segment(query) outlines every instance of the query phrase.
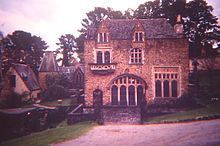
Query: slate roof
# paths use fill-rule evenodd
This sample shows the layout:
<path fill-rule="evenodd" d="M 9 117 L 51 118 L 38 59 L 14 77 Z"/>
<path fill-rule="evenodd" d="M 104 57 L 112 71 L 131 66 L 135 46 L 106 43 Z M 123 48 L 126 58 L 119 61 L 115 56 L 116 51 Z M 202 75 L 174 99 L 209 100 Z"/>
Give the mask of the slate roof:
<path fill-rule="evenodd" d="M 79 68 L 84 74 L 84 65 L 81 64 L 77 64 L 77 65 L 65 67 L 60 66 L 59 68 L 59 72 L 62 73 L 73 73 Z"/>
<path fill-rule="evenodd" d="M 45 54 L 43 58 L 39 68 L 39 72 L 58 72 L 59 70 L 57 62 L 54 54 L 53 51 L 48 51 L 46 52 L 45 53 Z"/>
<path fill-rule="evenodd" d="M 167 19 L 163 18 L 157 18 L 155 19 L 137 19 L 133 20 L 129 19 L 118 19 L 104 20 L 106 24 L 110 34 L 111 39 L 116 40 L 130 40 L 133 38 L 132 33 L 135 26 L 138 22 L 143 26 L 145 31 L 145 35 L 147 39 L 172 38 L 182 38 L 182 35 L 177 35 L 179 34 L 175 33 L 174 28 L 168 23 Z M 97 35 L 97 28 L 89 28 L 87 34 L 87 38 L 88 40 L 92 40 L 96 39 Z"/>
<path fill-rule="evenodd" d="M 22 79 L 25 84 L 30 91 L 39 90 L 40 88 L 37 78 L 35 74 L 31 68 L 27 65 L 23 64 L 13 64 L 13 67 L 18 74 Z"/>

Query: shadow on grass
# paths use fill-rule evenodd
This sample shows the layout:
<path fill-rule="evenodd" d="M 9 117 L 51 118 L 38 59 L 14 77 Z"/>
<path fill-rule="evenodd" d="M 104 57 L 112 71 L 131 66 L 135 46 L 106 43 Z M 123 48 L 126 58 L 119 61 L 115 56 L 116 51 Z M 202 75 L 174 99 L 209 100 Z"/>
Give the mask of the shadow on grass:
<path fill-rule="evenodd" d="M 74 125 L 67 125 L 65 120 L 62 123 L 55 128 L 46 130 L 41 132 L 31 134 L 27 136 L 22 137 L 8 141 L 1 143 L 0 146 L 46 146 L 52 143 L 58 143 L 66 140 L 73 139 L 74 139 L 86 133 L 93 128 L 96 124 L 92 122 L 84 122 L 78 123 Z"/>

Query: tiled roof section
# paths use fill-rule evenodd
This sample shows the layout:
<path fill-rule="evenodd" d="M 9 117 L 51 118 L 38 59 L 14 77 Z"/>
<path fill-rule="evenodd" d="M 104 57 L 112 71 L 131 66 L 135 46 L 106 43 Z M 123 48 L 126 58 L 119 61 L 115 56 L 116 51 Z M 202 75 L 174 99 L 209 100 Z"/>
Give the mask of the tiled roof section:
<path fill-rule="evenodd" d="M 39 72 L 58 72 L 58 65 L 54 54 L 53 51 L 49 51 L 45 52 L 45 54 L 43 58 L 39 68 Z"/>
<path fill-rule="evenodd" d="M 15 69 L 18 74 L 22 79 L 30 91 L 39 90 L 40 88 L 37 78 L 35 74 L 31 68 L 27 65 L 23 64 L 13 64 L 14 69 Z"/>
<path fill-rule="evenodd" d="M 80 64 L 78 64 L 74 66 L 64 67 L 60 66 L 59 68 L 59 72 L 62 73 L 73 73 L 79 68 L 84 74 L 84 65 Z"/>
<path fill-rule="evenodd" d="M 110 34 L 111 39 L 115 40 L 119 39 L 126 40 L 131 40 L 132 38 L 132 33 L 135 26 L 139 21 L 143 26 L 145 30 L 145 35 L 147 39 L 166 38 L 182 38 L 182 35 L 180 35 L 176 34 L 173 27 L 168 23 L 167 19 L 163 18 L 157 18 L 155 19 L 137 19 L 133 20 L 129 19 L 117 19 L 105 20 Z M 96 38 L 97 34 L 97 28 L 91 28 L 88 30 L 88 34 L 87 39 L 92 40 Z"/>

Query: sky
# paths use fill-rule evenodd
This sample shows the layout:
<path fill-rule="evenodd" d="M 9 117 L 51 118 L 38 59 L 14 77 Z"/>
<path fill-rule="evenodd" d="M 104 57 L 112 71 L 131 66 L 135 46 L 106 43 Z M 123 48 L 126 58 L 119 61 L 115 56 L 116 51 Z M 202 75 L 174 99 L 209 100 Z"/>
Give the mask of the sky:
<path fill-rule="evenodd" d="M 67 34 L 72 34 L 77 37 L 79 34 L 78 30 L 82 27 L 81 23 L 83 18 L 86 18 L 86 13 L 94 9 L 94 7 L 110 7 L 115 10 L 119 10 L 123 12 L 130 8 L 135 9 L 141 4 L 148 0 L 82 0 L 78 1 L 72 0 L 0 0 L 0 31 L 2 31 L 4 35 L 10 34 L 16 30 L 22 30 L 26 32 L 29 32 L 33 35 L 40 36 L 49 46 L 48 50 L 55 50 L 59 47 L 55 44 L 59 42 L 58 38 L 62 35 Z M 208 4 L 212 5 L 214 8 L 214 14 L 220 17 L 220 0 L 207 0 Z"/>

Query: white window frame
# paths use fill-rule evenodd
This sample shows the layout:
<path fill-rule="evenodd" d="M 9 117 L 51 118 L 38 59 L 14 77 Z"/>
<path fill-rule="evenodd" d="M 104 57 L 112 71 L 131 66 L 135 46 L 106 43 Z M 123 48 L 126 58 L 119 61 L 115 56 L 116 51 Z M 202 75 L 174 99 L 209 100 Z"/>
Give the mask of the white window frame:
<path fill-rule="evenodd" d="M 105 43 L 109 42 L 109 33 L 105 32 L 99 32 L 98 35 L 97 39 L 98 43 Z M 100 38 L 102 37 L 102 42 Z M 105 37 L 106 37 L 106 38 L 105 39 Z"/>
<path fill-rule="evenodd" d="M 94 63 L 98 64 L 97 63 L 97 54 L 99 51 L 102 52 L 102 63 L 105 64 L 105 52 L 108 51 L 109 51 L 110 55 L 110 63 L 112 63 L 112 48 L 106 47 L 107 48 L 103 47 L 101 48 L 94 49 Z"/>
<path fill-rule="evenodd" d="M 144 42 L 144 31 L 136 31 L 134 32 L 133 41 L 138 42 Z M 138 34 L 137 40 L 136 38 L 136 34 Z M 142 34 L 142 38 L 141 40 L 141 36 Z"/>
<path fill-rule="evenodd" d="M 169 97 L 167 98 L 177 98 L 181 96 L 182 95 L 181 90 L 181 69 L 180 71 L 181 67 L 179 66 L 153 66 L 152 69 L 153 74 L 152 75 L 153 80 L 152 78 L 153 91 L 155 92 L 153 92 L 154 98 L 159 98 L 157 97 L 156 96 L 156 89 L 155 84 L 156 80 L 160 80 L 161 82 L 161 98 L 166 98 L 168 97 L 164 97 L 163 85 L 165 80 L 168 80 L 169 82 Z M 172 88 L 171 84 L 172 80 L 176 80 L 177 82 L 177 97 L 172 97 Z M 156 69 L 157 67 L 166 68 L 176 68 L 179 70 L 175 72 L 166 71 L 162 72 L 155 71 L 155 67 Z M 174 78 L 169 77 L 169 80 L 167 77 L 163 78 L 164 73 L 166 76 L 168 73 L 170 77 L 172 73 L 173 74 L 177 74 L 177 78 L 174 77 Z M 156 74 L 161 74 L 161 79 L 154 78 Z M 156 75 L 158 76 L 160 75 Z"/>
<path fill-rule="evenodd" d="M 141 48 L 131 48 L 129 52 L 129 64 L 144 64 L 144 50 Z M 132 50 L 136 50 L 134 49 L 138 49 L 142 52 L 132 52 Z M 140 57 L 139 56 L 141 53 L 141 62 L 139 62 Z M 138 60 L 139 61 L 135 62 L 136 58 Z M 137 56 L 137 57 L 134 56 L 138 55 Z M 132 56 L 133 53 L 133 57 Z M 133 62 L 132 60 L 133 59 Z"/>

